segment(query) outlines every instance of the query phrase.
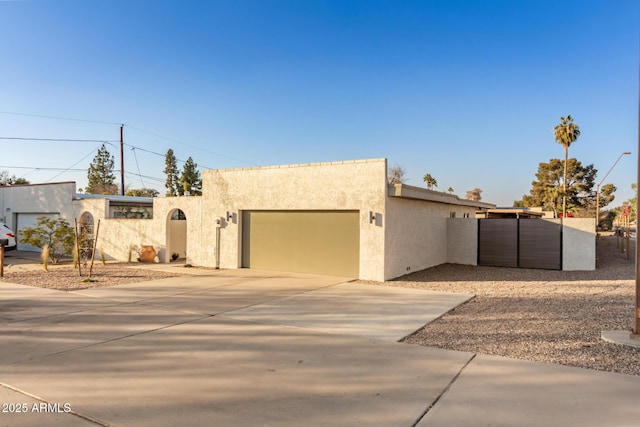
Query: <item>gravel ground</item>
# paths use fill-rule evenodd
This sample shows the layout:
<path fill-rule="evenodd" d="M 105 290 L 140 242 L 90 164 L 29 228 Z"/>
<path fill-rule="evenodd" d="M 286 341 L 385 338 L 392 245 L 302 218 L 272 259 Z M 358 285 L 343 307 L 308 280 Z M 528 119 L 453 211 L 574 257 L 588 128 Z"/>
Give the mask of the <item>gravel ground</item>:
<path fill-rule="evenodd" d="M 542 362 L 553 363 L 640 376 L 640 349 L 605 342 L 599 337 L 603 330 L 632 330 L 635 304 L 635 283 L 634 250 L 629 261 L 616 247 L 616 236 L 605 236 L 598 243 L 598 267 L 596 271 L 578 272 L 469 266 L 447 264 L 417 272 L 383 284 L 387 286 L 418 288 L 439 291 L 474 293 L 476 297 L 405 339 L 407 343 Z"/>
<path fill-rule="evenodd" d="M 41 264 L 12 265 L 4 268 L 4 277 L 0 278 L 1 281 L 14 283 L 37 287 L 68 291 L 99 287 L 113 286 L 157 279 L 180 276 L 179 274 L 145 269 L 138 269 L 132 266 L 136 264 L 116 263 L 108 263 L 104 265 L 97 263 L 93 265 L 92 276 L 93 282 L 83 282 L 88 273 L 88 269 L 83 269 L 83 277 L 80 277 L 78 270 L 69 264 L 55 265 L 50 265 L 48 271 L 44 271 Z"/>

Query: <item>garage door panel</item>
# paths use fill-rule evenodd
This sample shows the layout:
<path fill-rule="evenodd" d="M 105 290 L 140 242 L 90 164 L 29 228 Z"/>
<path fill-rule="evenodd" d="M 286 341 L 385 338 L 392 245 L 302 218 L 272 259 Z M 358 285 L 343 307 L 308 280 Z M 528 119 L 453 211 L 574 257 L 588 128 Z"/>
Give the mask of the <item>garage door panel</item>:
<path fill-rule="evenodd" d="M 312 273 L 339 275 L 350 277 L 358 277 L 359 263 L 359 213 L 355 211 L 244 211 L 243 216 L 243 267 Z"/>
<path fill-rule="evenodd" d="M 22 235 L 20 231 L 25 228 L 32 227 L 36 227 L 38 220 L 38 218 L 43 216 L 52 219 L 57 219 L 60 215 L 57 213 L 18 213 L 16 216 L 16 224 L 15 230 L 17 234 L 17 250 L 30 251 L 40 252 L 41 249 L 33 246 L 26 243 L 22 242 Z"/>

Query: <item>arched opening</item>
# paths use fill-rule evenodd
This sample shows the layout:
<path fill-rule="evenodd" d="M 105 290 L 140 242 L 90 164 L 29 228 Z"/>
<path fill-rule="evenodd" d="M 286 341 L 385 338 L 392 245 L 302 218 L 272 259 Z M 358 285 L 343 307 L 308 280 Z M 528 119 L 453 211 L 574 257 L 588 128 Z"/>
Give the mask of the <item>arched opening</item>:
<path fill-rule="evenodd" d="M 89 212 L 84 212 L 80 217 L 78 224 L 78 243 L 79 247 L 78 260 L 83 263 L 85 263 L 90 260 L 92 255 L 95 236 L 95 228 L 93 215 Z"/>
<path fill-rule="evenodd" d="M 174 209 L 168 215 L 167 219 L 166 248 L 167 246 L 166 262 L 186 260 L 187 254 L 187 219 L 185 213 L 179 209 Z"/>

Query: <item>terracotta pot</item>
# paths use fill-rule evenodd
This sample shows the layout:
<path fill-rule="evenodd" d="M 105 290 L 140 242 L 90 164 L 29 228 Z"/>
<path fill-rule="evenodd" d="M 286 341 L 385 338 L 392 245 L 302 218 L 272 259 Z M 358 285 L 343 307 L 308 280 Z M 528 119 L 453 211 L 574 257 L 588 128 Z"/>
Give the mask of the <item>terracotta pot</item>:
<path fill-rule="evenodd" d="M 142 245 L 138 252 L 140 262 L 147 263 L 151 263 L 155 262 L 156 254 L 156 252 L 153 246 L 146 245 Z"/>

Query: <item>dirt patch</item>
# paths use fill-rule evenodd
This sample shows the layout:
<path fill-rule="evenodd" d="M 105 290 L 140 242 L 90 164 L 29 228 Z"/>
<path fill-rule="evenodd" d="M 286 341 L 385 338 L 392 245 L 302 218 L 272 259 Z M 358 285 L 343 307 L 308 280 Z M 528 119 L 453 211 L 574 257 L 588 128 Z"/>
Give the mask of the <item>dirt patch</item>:
<path fill-rule="evenodd" d="M 601 340 L 602 330 L 631 330 L 633 326 L 635 301 L 635 249 L 629 259 L 616 246 L 616 236 L 607 236 L 600 240 L 597 248 L 598 270 L 577 272 L 469 266 L 447 264 L 418 272 L 387 282 L 382 285 L 476 294 L 475 298 L 450 312 L 404 340 L 408 343 L 542 362 L 546 362 L 635 375 L 640 375 L 640 349 L 608 343 Z"/>

